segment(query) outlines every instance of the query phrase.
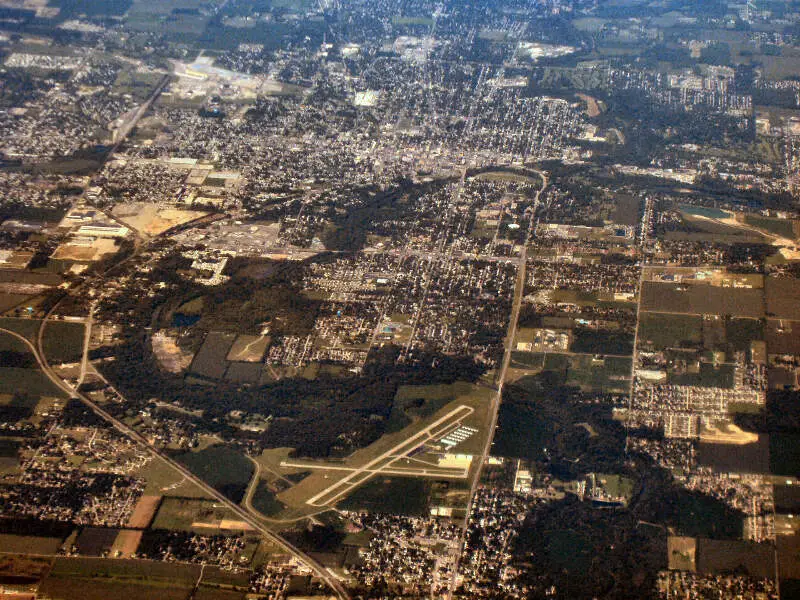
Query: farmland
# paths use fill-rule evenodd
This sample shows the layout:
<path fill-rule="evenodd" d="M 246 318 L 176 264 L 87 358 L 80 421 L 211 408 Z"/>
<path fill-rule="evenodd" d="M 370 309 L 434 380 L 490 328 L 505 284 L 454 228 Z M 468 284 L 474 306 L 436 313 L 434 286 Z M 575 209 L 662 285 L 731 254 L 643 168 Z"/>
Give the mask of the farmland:
<path fill-rule="evenodd" d="M 71 600 L 105 600 L 109 598 L 138 597 L 144 598 L 153 597 L 169 600 L 185 600 L 200 575 L 200 566 L 180 565 L 138 560 L 74 558 L 58 558 L 55 562 L 53 569 L 40 588 L 40 593 L 49 597 Z"/>
<path fill-rule="evenodd" d="M 644 311 L 702 315 L 703 314 L 729 315 L 742 317 L 759 318 L 764 317 L 764 293 L 761 289 L 741 288 L 733 288 L 695 284 L 681 285 L 670 283 L 648 281 L 643 283 L 641 306 Z"/>
<path fill-rule="evenodd" d="M 197 452 L 190 452 L 178 455 L 175 458 L 186 465 L 190 470 L 219 491 L 236 502 L 240 501 L 252 476 L 254 468 L 251 462 L 244 456 L 238 452 L 223 446 L 213 446 Z"/>
<path fill-rule="evenodd" d="M 84 325 L 80 323 L 61 321 L 48 322 L 44 330 L 43 349 L 48 362 L 55 364 L 79 361 L 82 355 L 84 331 Z"/>
<path fill-rule="evenodd" d="M 194 498 L 186 498 L 170 497 L 164 499 L 152 524 L 153 529 L 177 530 L 188 531 L 208 532 L 215 528 L 196 524 L 205 524 L 210 525 L 232 517 L 232 513 L 214 501 Z"/>

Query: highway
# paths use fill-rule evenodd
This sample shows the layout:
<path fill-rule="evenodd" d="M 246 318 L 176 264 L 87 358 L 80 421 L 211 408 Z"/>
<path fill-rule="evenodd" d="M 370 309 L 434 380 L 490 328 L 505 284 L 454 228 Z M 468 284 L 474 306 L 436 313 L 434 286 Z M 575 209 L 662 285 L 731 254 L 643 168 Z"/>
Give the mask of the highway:
<path fill-rule="evenodd" d="M 10 335 L 21 341 L 30 349 L 43 373 L 61 390 L 69 397 L 79 400 L 97 415 L 109 423 L 123 435 L 147 448 L 156 459 L 161 461 L 193 483 L 261 534 L 306 565 L 322 580 L 328 585 L 336 596 L 342 600 L 350 598 L 349 594 L 339 581 L 319 563 L 281 537 L 264 526 L 259 514 L 250 507 L 245 508 L 233 502 L 175 460 L 163 453 L 139 433 L 117 419 L 98 405 L 88 397 L 62 380 L 53 370 L 49 364 L 43 349 L 44 333 L 47 325 L 60 303 L 60 299 L 48 311 L 43 318 L 35 345 L 28 339 L 13 331 L 0 328 L 0 332 Z M 146 113 L 170 81 L 170 75 L 165 75 L 148 98 L 122 127 L 114 145 L 105 158 L 107 162 L 118 149 L 138 122 Z M 147 244 L 137 244 L 138 248 L 132 254 L 106 269 L 99 277 L 104 278 L 111 272 L 138 256 Z M 83 366 L 87 361 L 88 339 L 84 340 L 81 374 L 85 373 Z M 77 293 L 87 285 L 85 281 L 70 290 L 73 295 Z M 91 325 L 87 323 L 85 334 L 91 332 Z M 153 241 L 162 236 L 154 236 Z"/>
<path fill-rule="evenodd" d="M 535 219 L 541 196 L 548 184 L 547 176 L 544 172 L 536 171 L 542 179 L 542 186 L 536 193 L 531 211 L 529 225 L 524 243 L 517 260 L 518 268 L 513 302 L 505 344 L 504 357 L 496 377 L 497 391 L 492 401 L 490 409 L 491 413 L 486 440 L 481 456 L 474 459 L 472 464 L 476 464 L 476 469 L 472 483 L 462 533 L 462 538 L 457 550 L 454 564 L 453 577 L 448 594 L 448 599 L 452 600 L 456 587 L 461 556 L 465 550 L 467 527 L 473 503 L 481 479 L 482 469 L 489 456 L 497 424 L 500 404 L 502 400 L 503 383 L 510 364 L 517 330 L 517 325 L 526 282 L 527 247 L 536 223 Z"/>
<path fill-rule="evenodd" d="M 11 330 L 0 328 L 0 332 L 10 335 L 24 343 L 34 356 L 40 369 L 56 386 L 71 398 L 80 400 L 97 415 L 108 422 L 123 435 L 147 448 L 156 459 L 165 463 L 201 489 L 216 501 L 222 504 L 256 531 L 281 547 L 288 553 L 307 565 L 329 586 L 340 599 L 346 599 L 350 597 L 345 588 L 323 566 L 306 555 L 300 550 L 264 526 L 257 515 L 252 514 L 251 509 L 246 509 L 233 502 L 175 460 L 164 454 L 143 436 L 117 419 L 86 396 L 62 380 L 52 369 L 35 345 L 25 337 Z M 40 346 L 44 327 L 44 322 L 40 330 Z"/>

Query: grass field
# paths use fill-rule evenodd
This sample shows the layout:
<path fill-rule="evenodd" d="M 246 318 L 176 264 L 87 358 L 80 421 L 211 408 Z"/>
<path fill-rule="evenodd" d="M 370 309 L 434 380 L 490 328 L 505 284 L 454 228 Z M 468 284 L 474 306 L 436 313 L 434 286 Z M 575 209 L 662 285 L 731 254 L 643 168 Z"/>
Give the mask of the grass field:
<path fill-rule="evenodd" d="M 193 525 L 197 523 L 209 523 L 218 522 L 224 519 L 231 519 L 234 514 L 215 501 L 195 498 L 184 498 L 170 497 L 163 500 L 152 525 L 152 529 L 160 529 L 190 531 L 196 531 L 200 533 L 208 533 L 210 528 Z"/>
<path fill-rule="evenodd" d="M 701 317 L 696 315 L 683 315 L 656 313 L 643 313 L 639 317 L 638 341 L 640 345 L 651 344 L 657 351 L 672 347 L 695 347 L 701 343 L 703 323 Z"/>
<path fill-rule="evenodd" d="M 210 332 L 207 336 L 202 346 L 195 356 L 190 367 L 190 372 L 206 378 L 217 379 L 221 379 L 224 375 L 228 365 L 226 358 L 236 338 L 235 334 L 216 332 Z"/>
<path fill-rule="evenodd" d="M 179 472 L 160 460 L 153 460 L 131 475 L 144 478 L 146 482 L 144 494 L 154 496 L 169 496 L 203 498 L 208 498 L 207 494 L 193 483 L 187 480 Z"/>
<path fill-rule="evenodd" d="M 54 364 L 80 361 L 82 355 L 85 326 L 81 323 L 77 323 L 61 321 L 47 322 L 44 332 L 43 341 L 43 350 L 49 363 Z"/>
<path fill-rule="evenodd" d="M 37 333 L 42 321 L 38 319 L 1 318 L 0 319 L 0 328 L 7 329 L 15 332 L 23 336 L 32 341 L 36 339 Z"/>
<path fill-rule="evenodd" d="M 363 485 L 339 504 L 339 509 L 355 511 L 364 511 L 414 516 L 425 516 L 429 514 L 429 502 L 431 490 L 431 481 L 407 477 L 383 477 L 377 476 Z"/>
<path fill-rule="evenodd" d="M 239 335 L 228 352 L 226 360 L 230 361 L 253 362 L 260 362 L 270 342 L 270 338 L 266 336 Z"/>
<path fill-rule="evenodd" d="M 31 536 L 24 536 L 8 534 L 0 534 L 0 547 L 3 552 L 26 554 L 53 554 L 57 553 L 62 544 L 63 540 L 59 538 Z"/>
<path fill-rule="evenodd" d="M 63 392 L 52 383 L 40 370 L 36 369 L 5 367 L 0 367 L 0 394 L 12 394 L 17 391 L 23 390 L 31 396 L 43 396 L 64 397 Z"/>
<path fill-rule="evenodd" d="M 387 423 L 386 432 L 391 433 L 401 430 L 420 418 L 429 417 L 448 403 L 460 396 L 470 393 L 472 385 L 465 382 L 457 382 L 453 384 L 400 386 L 397 390 L 391 412 Z"/>
<path fill-rule="evenodd" d="M 254 466 L 244 455 L 224 446 L 213 446 L 198 452 L 191 452 L 180 454 L 175 457 L 178 461 L 184 464 L 194 473 L 216 489 L 235 502 L 240 501 L 252 477 Z"/>
<path fill-rule="evenodd" d="M 744 220 L 745 223 L 782 237 L 790 239 L 796 239 L 798 232 L 798 226 L 797 221 L 789 219 L 782 219 L 765 217 L 754 215 L 747 215 Z"/>
<path fill-rule="evenodd" d="M 739 317 L 760 318 L 764 316 L 764 291 L 759 289 L 722 287 L 706 285 L 681 285 L 661 282 L 647 281 L 642 285 L 641 311 L 690 314 L 730 315 Z M 788 311 L 800 313 L 796 303 L 797 297 L 793 297 L 795 309 Z M 788 286 L 779 285 L 788 297 L 790 291 L 783 288 Z M 767 281 L 783 281 L 770 277 Z M 798 297 L 800 297 L 800 282 L 798 282 Z M 767 299 L 767 311 L 769 308 L 769 293 Z M 775 294 L 776 298 L 781 294 Z"/>

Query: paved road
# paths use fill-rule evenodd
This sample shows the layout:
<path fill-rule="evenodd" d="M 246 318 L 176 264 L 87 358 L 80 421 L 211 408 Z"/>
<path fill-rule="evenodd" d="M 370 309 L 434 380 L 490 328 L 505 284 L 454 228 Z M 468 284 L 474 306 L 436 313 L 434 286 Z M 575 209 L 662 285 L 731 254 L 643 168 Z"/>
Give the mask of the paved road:
<path fill-rule="evenodd" d="M 541 195 L 547 187 L 548 181 L 546 174 L 540 171 L 536 171 L 542 179 L 542 187 L 537 191 L 531 211 L 529 225 L 524 244 L 517 259 L 518 269 L 513 302 L 505 345 L 505 350 L 502 363 L 496 377 L 497 392 L 492 400 L 490 408 L 491 412 L 488 433 L 481 456 L 474 459 L 477 463 L 476 471 L 471 487 L 462 534 L 462 540 L 458 547 L 454 564 L 453 577 L 448 594 L 448 599 L 452 600 L 456 585 L 461 556 L 464 550 L 466 539 L 467 526 L 472 506 L 480 481 L 483 467 L 487 460 L 490 453 L 498 418 L 500 404 L 502 399 L 503 383 L 510 364 L 517 328 L 517 323 L 522 302 L 526 280 L 527 252 L 527 247 L 534 228 L 536 214 L 538 210 Z"/>
<path fill-rule="evenodd" d="M 122 434 L 146 447 L 156 459 L 161 461 L 180 473 L 185 478 L 195 484 L 215 500 L 222 504 L 256 531 L 269 539 L 310 567 L 322 580 L 326 582 L 340 599 L 348 599 L 349 595 L 342 585 L 319 563 L 310 558 L 297 548 L 265 527 L 250 511 L 236 504 L 191 472 L 184 466 L 163 453 L 139 433 L 117 419 L 86 396 L 62 380 L 51 368 L 44 357 L 32 342 L 23 336 L 11 330 L 0 328 L 0 332 L 10 335 L 24 343 L 33 354 L 40 369 L 55 385 L 71 398 L 82 401 L 93 412 L 108 422 Z"/>
<path fill-rule="evenodd" d="M 325 582 L 339 599 L 350 599 L 349 594 L 339 581 L 320 564 L 287 541 L 267 528 L 259 521 L 260 513 L 238 505 L 230 500 L 175 460 L 163 453 L 138 432 L 123 423 L 104 410 L 88 397 L 62 380 L 50 367 L 43 349 L 44 330 L 60 303 L 59 299 L 43 317 L 35 345 L 28 339 L 13 331 L 1 328 L 0 331 L 19 339 L 30 349 L 43 373 L 61 390 L 71 398 L 79 400 L 97 415 L 105 420 L 125 436 L 141 444 L 149 450 L 154 457 L 172 468 L 227 508 L 262 535 L 311 568 L 319 578 Z M 138 122 L 146 113 L 170 81 L 172 75 L 165 75 L 148 98 L 122 127 L 114 145 L 105 157 L 105 161 L 109 160 L 118 149 Z M 146 244 L 140 244 L 132 254 L 106 269 L 100 276 L 104 278 L 124 264 L 139 256 Z M 69 291 L 74 295 L 86 287 L 88 282 L 84 281 Z M 84 361 L 88 352 L 88 344 L 84 342 Z M 137 231 L 137 242 L 143 241 Z M 154 236 L 149 242 L 162 236 Z"/>

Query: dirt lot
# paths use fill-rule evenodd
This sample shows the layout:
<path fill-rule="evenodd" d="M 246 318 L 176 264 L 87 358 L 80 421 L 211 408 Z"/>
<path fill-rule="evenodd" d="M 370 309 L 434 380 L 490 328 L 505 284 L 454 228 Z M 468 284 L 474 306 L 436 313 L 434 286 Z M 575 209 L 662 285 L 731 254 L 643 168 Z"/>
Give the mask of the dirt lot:
<path fill-rule="evenodd" d="M 62 260 L 85 261 L 95 261 L 100 259 L 107 254 L 112 254 L 118 250 L 114 239 L 99 238 L 93 241 L 91 245 L 78 245 L 66 242 L 58 247 L 51 258 Z"/>
<path fill-rule="evenodd" d="M 171 228 L 206 215 L 207 213 L 160 206 L 156 204 L 133 203 L 115 207 L 113 211 L 114 216 L 140 232 L 150 235 L 157 235 Z"/>
<path fill-rule="evenodd" d="M 260 362 L 270 341 L 269 336 L 239 335 L 232 346 L 227 355 L 226 360 L 230 361 L 249 362 Z"/>

